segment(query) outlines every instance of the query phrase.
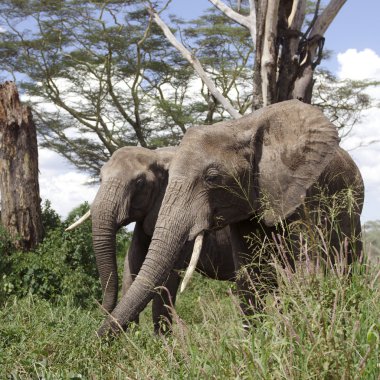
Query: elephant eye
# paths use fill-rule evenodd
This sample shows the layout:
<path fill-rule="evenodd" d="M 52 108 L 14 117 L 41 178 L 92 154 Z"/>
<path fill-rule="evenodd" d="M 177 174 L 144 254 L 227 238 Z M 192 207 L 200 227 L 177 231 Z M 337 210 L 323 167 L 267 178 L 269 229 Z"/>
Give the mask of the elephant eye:
<path fill-rule="evenodd" d="M 209 168 L 206 173 L 204 177 L 205 182 L 210 185 L 216 185 L 219 181 L 220 175 L 219 171 L 215 168 Z"/>
<path fill-rule="evenodd" d="M 137 188 L 140 188 L 144 186 L 145 182 L 145 178 L 143 177 L 138 177 L 136 180 L 135 184 Z"/>

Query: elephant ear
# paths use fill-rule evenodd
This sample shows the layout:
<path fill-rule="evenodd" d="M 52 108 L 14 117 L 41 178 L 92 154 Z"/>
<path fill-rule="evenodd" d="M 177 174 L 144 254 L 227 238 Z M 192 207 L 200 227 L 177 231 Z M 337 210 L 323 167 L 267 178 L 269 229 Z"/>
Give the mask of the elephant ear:
<path fill-rule="evenodd" d="M 333 157 L 339 143 L 339 139 L 336 128 L 323 114 L 319 109 L 296 100 L 292 100 L 270 106 L 262 110 L 262 114 L 257 131 L 253 139 L 254 161 L 256 166 L 259 201 L 261 215 L 265 224 L 271 226 L 288 217 L 302 204 L 308 190 L 318 179 Z"/>

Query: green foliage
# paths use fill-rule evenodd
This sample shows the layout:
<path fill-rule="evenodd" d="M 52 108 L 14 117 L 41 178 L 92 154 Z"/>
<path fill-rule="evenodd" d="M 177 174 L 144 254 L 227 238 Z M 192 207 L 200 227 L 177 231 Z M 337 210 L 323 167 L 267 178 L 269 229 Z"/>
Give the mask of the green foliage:
<path fill-rule="evenodd" d="M 275 261 L 273 265 L 279 285 L 277 290 L 261 298 L 262 312 L 246 319 L 240 308 L 240 301 L 233 293 L 234 284 L 227 282 L 218 282 L 196 275 L 190 283 L 185 294 L 179 294 L 173 314 L 173 334 L 164 338 L 153 335 L 150 307 L 142 313 L 140 326 L 133 325 L 127 332 L 111 342 L 99 340 L 95 334 L 104 317 L 100 310 L 93 307 L 100 291 L 91 253 L 91 227 L 89 222 L 66 234 L 63 229 L 88 210 L 88 204 L 83 204 L 71 213 L 63 225 L 50 230 L 38 250 L 29 254 L 14 253 L 11 257 L 12 271 L 1 282 L 1 289 L 7 291 L 0 312 L 0 378 L 28 379 L 33 378 L 153 378 L 157 379 L 192 378 L 248 379 L 254 377 L 258 379 L 331 379 L 340 378 L 375 379 L 380 376 L 378 361 L 380 353 L 380 289 L 379 285 L 380 267 L 375 264 L 356 263 L 350 273 L 341 269 L 341 262 L 336 261 L 329 271 L 322 270 L 310 260 L 296 266 L 296 271 Z M 118 252 L 125 252 L 129 242 L 129 234 L 123 231 L 118 237 Z M 305 257 L 312 258 L 311 245 L 302 250 Z M 250 322 L 252 327 L 248 330 L 243 329 L 243 322 Z M 338 197 L 336 203 L 348 204 Z M 120 262 L 124 255 L 119 254 Z"/>
<path fill-rule="evenodd" d="M 1 263 L 2 265 L 1 257 L 5 257 L 9 255 L 15 250 L 14 243 L 13 239 L 10 237 L 8 233 L 2 225 L 0 223 L 0 274 L 1 272 Z"/>
<path fill-rule="evenodd" d="M 160 28 L 148 17 L 146 1 L 92 1 L 62 0 L 58 2 L 29 0 L 2 0 L 0 4 L 0 23 L 4 29 L 0 34 L 0 63 L 2 80 L 16 79 L 20 90 L 28 95 L 41 139 L 41 145 L 57 152 L 79 168 L 97 176 L 101 167 L 115 150 L 123 146 L 140 144 L 144 147 L 155 148 L 159 146 L 176 145 L 189 127 L 195 124 L 211 124 L 230 117 L 212 95 L 187 62 L 165 38 Z M 221 92 L 241 114 L 249 112 L 254 102 L 259 102 L 254 82 L 260 73 L 254 73 L 254 48 L 249 31 L 224 15 L 215 8 L 210 8 L 200 17 L 187 23 L 172 17 L 170 26 L 186 46 L 198 57 L 207 73 Z M 368 86 L 376 83 L 347 81 L 339 82 L 328 73 L 320 71 L 314 91 L 313 103 L 318 104 L 338 126 L 350 127 L 359 120 L 360 112 L 374 103 L 364 92 Z M 282 40 L 294 34 L 285 33 L 278 37 L 276 49 L 281 45 L 283 52 L 287 50 Z M 311 1 L 308 13 L 309 22 L 317 2 Z M 243 2 L 240 14 L 248 14 L 248 2 Z M 153 4 L 159 10 L 164 4 L 159 0 Z M 296 64 L 297 60 L 292 57 L 289 65 Z M 287 64 L 281 57 L 281 66 Z M 289 71 L 281 68 L 279 74 Z"/>
<path fill-rule="evenodd" d="M 337 127 L 340 131 L 340 134 L 344 136 L 348 135 L 354 125 L 361 121 L 361 117 L 364 111 L 374 105 L 374 101 L 366 92 L 369 88 L 379 86 L 379 82 L 371 80 L 364 80 L 360 81 L 347 79 L 338 81 L 337 77 L 327 70 L 320 69 L 316 73 L 316 82 L 313 88 L 313 97 L 312 104 L 321 108 L 325 114 Z"/>
<path fill-rule="evenodd" d="M 0 35 L 0 65 L 8 80 L 13 76 L 19 81 L 18 87 L 29 95 L 37 122 L 42 145 L 58 152 L 80 168 L 97 175 L 101 166 L 117 148 L 139 143 L 143 146 L 155 147 L 155 140 L 159 137 L 177 142 L 184 131 L 172 121 L 171 113 L 176 117 L 183 104 L 183 98 L 168 95 L 173 90 L 184 95 L 189 80 L 193 73 L 188 66 L 167 40 L 156 25 L 150 23 L 145 1 L 110 1 L 104 2 L 61 0 L 59 5 L 50 5 L 32 0 L 23 0 L 22 4 L 7 0 L 0 3 L 0 21 L 5 29 Z M 166 108 L 159 111 L 172 122 L 165 128 L 161 119 L 152 114 L 152 106 L 167 98 L 176 106 L 174 110 Z M 42 103 L 54 104 L 56 108 L 50 106 L 48 112 Z"/>
<path fill-rule="evenodd" d="M 2 303 L 11 296 L 23 297 L 29 294 L 33 294 L 55 303 L 63 297 L 70 298 L 74 304 L 88 307 L 95 304 L 95 300 L 101 300 L 101 290 L 92 245 L 91 223 L 87 222 L 72 231 L 67 232 L 63 230 L 90 209 L 88 203 L 84 203 L 72 211 L 63 224 L 59 219 L 57 213 L 50 208 L 50 203 L 46 202 L 43 211 L 43 217 L 45 233 L 45 238 L 35 251 L 29 252 L 13 252 L 7 255 L 1 255 L 0 260 L 1 277 L 0 282 L 0 299 Z M 123 231 L 118 236 L 118 251 L 124 258 L 129 242 L 130 235 Z M 0 248 L 11 244 L 6 240 L 2 241 Z M 121 271 L 123 265 L 119 265 Z"/>
<path fill-rule="evenodd" d="M 243 329 L 238 299 L 230 293 L 230 283 L 221 283 L 196 276 L 185 293 L 179 296 L 174 317 L 173 335 L 162 338 L 154 336 L 149 311 L 143 314 L 140 326 L 134 326 L 126 333 L 111 342 L 101 341 L 94 334 L 104 317 L 100 311 L 78 308 L 66 300 L 53 304 L 32 296 L 6 303 L 0 310 L 0 378 L 12 377 L 21 379 L 38 378 L 172 379 L 183 378 L 252 379 L 377 379 L 380 374 L 378 359 L 380 352 L 379 327 L 380 293 L 374 268 L 360 264 L 352 274 L 351 281 L 332 272 L 327 276 L 315 276 L 306 281 L 301 272 L 282 282 L 276 296 L 268 299 L 263 313 L 253 321 L 254 325 L 249 331 Z"/>
<path fill-rule="evenodd" d="M 380 262 L 380 220 L 374 221 L 369 221 L 364 224 L 363 229 L 364 240 L 367 251 L 370 258 L 371 259 L 376 262 Z"/>
<path fill-rule="evenodd" d="M 58 228 L 62 226 L 62 223 L 59 216 L 57 212 L 51 208 L 51 203 L 49 200 L 45 200 L 45 201 L 42 208 L 42 222 L 44 230 L 44 232 L 45 236 L 48 232 Z"/>
<path fill-rule="evenodd" d="M 71 212 L 66 223 L 61 223 L 56 212 L 50 208 L 50 203 L 46 202 L 43 211 L 43 218 L 45 237 L 42 243 L 33 252 L 16 252 L 6 257 L 5 269 L 2 279 L 3 298 L 13 295 L 24 296 L 30 293 L 55 302 L 63 295 L 72 298 L 77 304 L 86 305 L 94 303 L 94 298 L 100 298 L 100 293 L 94 256 L 92 249 L 91 226 L 88 222 L 83 228 L 74 230 L 70 233 L 64 232 L 64 227 L 69 223 L 85 209 L 89 207 L 86 203 Z"/>

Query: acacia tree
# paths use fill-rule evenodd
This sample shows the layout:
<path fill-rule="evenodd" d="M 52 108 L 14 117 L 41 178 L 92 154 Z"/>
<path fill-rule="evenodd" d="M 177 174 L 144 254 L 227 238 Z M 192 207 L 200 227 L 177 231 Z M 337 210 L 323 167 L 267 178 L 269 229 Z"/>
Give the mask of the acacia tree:
<path fill-rule="evenodd" d="M 157 15 L 158 2 L 122 0 L 93 1 L 66 0 L 41 2 L 37 0 L 5 0 L 0 3 L 0 73 L 14 76 L 20 89 L 26 93 L 33 108 L 41 145 L 57 151 L 79 168 L 96 175 L 100 167 L 117 148 L 126 145 L 137 145 L 153 148 L 164 145 L 176 144 L 188 127 L 194 124 L 212 123 L 231 116 L 235 117 L 270 103 L 292 97 L 300 97 L 307 101 L 314 81 L 312 74 L 321 57 L 323 38 L 316 32 L 322 16 L 330 12 L 320 11 L 319 1 L 312 1 L 310 9 L 306 10 L 305 0 L 289 1 L 243 1 L 240 8 L 232 8 L 219 1 L 210 0 L 215 6 L 199 18 L 186 24 L 172 17 L 169 31 L 173 36 L 180 28 L 182 38 L 193 50 L 185 49 L 180 53 L 169 42 L 154 21 Z M 341 117 L 347 105 L 340 108 L 340 100 L 329 95 L 336 93 L 333 78 L 328 76 L 331 86 L 318 84 L 318 97 L 314 101 L 339 118 L 338 123 L 347 123 Z M 359 91 L 363 84 L 358 84 L 358 91 L 351 91 L 350 117 L 369 104 L 368 99 Z M 204 72 L 199 80 L 188 61 Z M 342 87 L 341 93 L 350 89 L 351 83 Z M 300 88 L 305 88 L 304 95 L 296 95 Z M 272 46 L 264 43 L 269 35 Z M 277 15 L 272 8 L 273 4 L 277 4 Z"/>
<path fill-rule="evenodd" d="M 311 104 L 315 79 L 314 74 L 323 57 L 324 34 L 346 0 L 331 0 L 325 8 L 321 9 L 321 0 L 310 2 L 306 0 L 260 0 L 238 1 L 235 8 L 220 0 L 208 0 L 228 18 L 242 27 L 249 33 L 254 57 L 252 75 L 252 109 L 254 110 L 270 104 L 294 98 Z M 241 112 L 237 112 L 233 104 L 220 92 L 202 66 L 198 58 L 181 44 L 163 21 L 156 9 L 151 2 L 150 9 L 151 17 L 161 28 L 168 39 L 192 65 L 214 96 L 234 118 L 240 117 Z M 369 97 L 352 89 L 353 84 L 349 82 L 350 92 L 350 100 L 354 100 L 356 108 L 361 110 L 369 105 Z M 334 105 L 325 104 L 325 108 L 330 110 L 338 108 L 335 100 Z M 362 90 L 370 83 L 356 83 L 356 87 Z M 319 91 L 327 88 L 319 85 Z M 330 83 L 333 78 L 329 75 Z"/>
<path fill-rule="evenodd" d="M 67 0 L 41 3 L 35 0 L 6 0 L 0 4 L 0 18 L 5 30 L 0 36 L 0 67 L 17 78 L 20 86 L 28 95 L 35 114 L 41 145 L 57 151 L 81 169 L 97 175 L 100 167 L 116 149 L 122 146 L 139 144 L 150 148 L 177 143 L 189 126 L 195 123 L 209 123 L 224 117 L 222 108 L 216 106 L 206 87 L 196 78 L 190 66 L 164 37 L 160 29 L 150 20 L 145 1 L 108 1 L 102 2 Z M 235 78 L 235 84 L 225 88 L 224 95 L 228 97 L 237 82 Z M 224 43 L 223 51 L 229 50 L 229 43 Z M 230 28 L 239 34 L 239 27 Z M 235 70 L 243 70 L 235 66 Z"/>
<path fill-rule="evenodd" d="M 0 36 L 0 67 L 17 78 L 22 89 L 27 92 L 36 114 L 36 118 L 41 144 L 60 153 L 81 169 L 96 173 L 101 165 L 118 148 L 124 145 L 159 146 L 164 136 L 169 143 L 184 131 L 179 117 L 169 130 L 162 131 L 155 119 L 156 115 L 152 111 L 158 98 L 174 118 L 176 102 L 165 102 L 168 94 L 173 87 L 178 92 L 185 92 L 192 74 L 183 60 L 166 41 L 157 27 L 149 21 L 144 1 L 109 1 L 101 2 L 70 0 L 43 2 L 32 0 L 15 1 L 7 0 L 0 3 L 0 17 L 5 30 Z M 166 91 L 162 91 L 162 86 L 166 86 Z"/>

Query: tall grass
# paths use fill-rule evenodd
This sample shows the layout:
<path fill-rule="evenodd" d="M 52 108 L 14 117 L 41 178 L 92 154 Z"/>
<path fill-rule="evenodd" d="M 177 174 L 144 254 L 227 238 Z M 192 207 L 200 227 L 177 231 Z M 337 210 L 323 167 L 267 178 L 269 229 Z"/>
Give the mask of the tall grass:
<path fill-rule="evenodd" d="M 5 293 L 9 296 L 0 309 L 0 379 L 203 379 L 380 379 L 380 266 L 360 258 L 348 271 L 345 259 L 349 244 L 343 244 L 332 260 L 327 253 L 328 241 L 317 227 L 307 239 L 304 234 L 305 228 L 300 226 L 298 232 L 299 242 L 297 255 L 299 259 L 295 267 L 288 261 L 289 248 L 281 236 L 273 236 L 271 260 L 260 261 L 267 269 L 261 268 L 261 279 L 271 274 L 279 286 L 269 292 L 257 291 L 262 311 L 250 317 L 243 316 L 233 284 L 208 280 L 199 275 L 191 282 L 185 294 L 179 296 L 173 314 L 173 332 L 164 337 L 154 335 L 150 308 L 146 309 L 141 317 L 139 326 L 134 325 L 114 340 L 107 341 L 98 339 L 95 333 L 104 318 L 96 301 L 78 303 L 78 292 L 64 292 L 53 301 L 38 292 L 21 297 L 19 293 Z M 83 239 L 78 236 L 60 252 L 73 256 L 72 246 Z M 57 257 L 52 239 L 47 239 L 45 254 Z M 254 242 L 259 254 L 263 252 L 261 242 Z M 47 270 L 51 267 L 38 265 L 34 271 Z M 63 277 L 69 279 L 69 269 Z M 64 262 L 52 260 L 62 266 Z M 253 291 L 258 284 L 252 282 Z M 238 275 L 244 275 L 246 268 Z"/>
<path fill-rule="evenodd" d="M 229 284 L 206 280 L 199 276 L 191 284 L 187 293 L 179 297 L 174 315 L 173 333 L 166 337 L 154 336 L 149 309 L 144 313 L 140 326 L 133 326 L 124 334 L 115 340 L 106 342 L 96 338 L 95 333 L 103 317 L 98 309 L 80 309 L 67 298 L 55 305 L 34 296 L 18 299 L 9 300 L 0 311 L 0 378 L 27 379 L 31 378 L 50 379 L 180 379 L 184 378 L 253 379 L 378 379 L 380 375 L 379 360 L 379 320 L 380 312 L 379 269 L 367 264 L 357 264 L 350 275 L 330 271 L 327 275 L 317 271 L 305 274 L 306 269 L 292 273 L 278 266 L 280 281 L 278 291 L 266 297 L 263 313 L 253 318 L 251 329 L 244 330 L 238 301 Z"/>

